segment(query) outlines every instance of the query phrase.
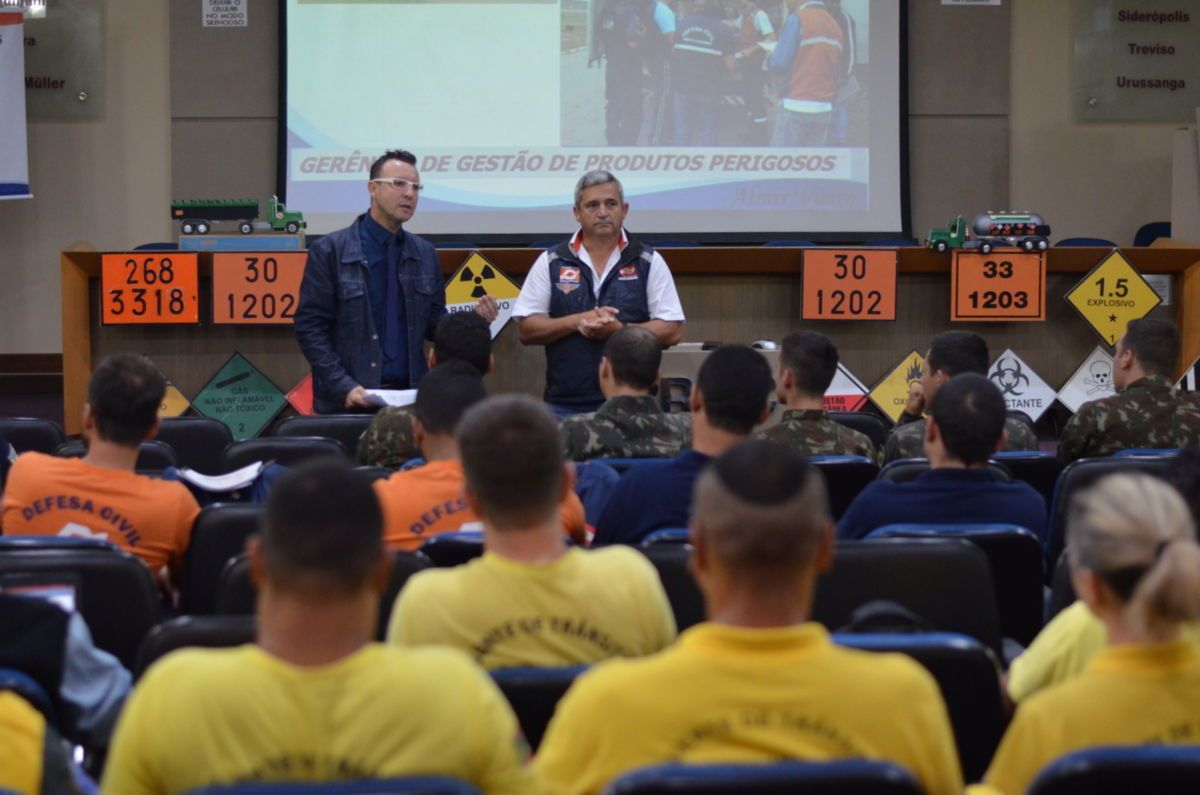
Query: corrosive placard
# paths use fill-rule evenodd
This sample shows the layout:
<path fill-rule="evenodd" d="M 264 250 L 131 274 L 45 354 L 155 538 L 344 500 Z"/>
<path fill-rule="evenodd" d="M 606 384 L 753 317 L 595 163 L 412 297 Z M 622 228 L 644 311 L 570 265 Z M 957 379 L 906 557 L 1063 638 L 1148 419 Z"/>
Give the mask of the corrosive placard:
<path fill-rule="evenodd" d="M 499 314 L 490 326 L 493 339 L 500 333 L 511 318 L 520 288 L 513 280 L 477 251 L 472 251 L 461 267 L 451 276 L 446 285 L 446 308 L 450 312 L 473 311 L 479 299 L 488 294 L 498 302 Z"/>

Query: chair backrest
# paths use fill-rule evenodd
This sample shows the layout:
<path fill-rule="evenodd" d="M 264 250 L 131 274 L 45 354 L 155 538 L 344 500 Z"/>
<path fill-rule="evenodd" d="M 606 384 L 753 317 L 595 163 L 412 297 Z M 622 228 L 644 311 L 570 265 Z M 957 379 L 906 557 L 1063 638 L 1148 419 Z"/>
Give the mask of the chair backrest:
<path fill-rule="evenodd" d="M 373 482 L 381 479 L 385 480 L 395 472 L 387 467 L 368 465 L 354 467 L 354 472 L 359 474 L 369 482 Z"/>
<path fill-rule="evenodd" d="M 834 411 L 829 413 L 830 418 L 842 425 L 865 434 L 880 451 L 885 445 L 889 431 L 888 427 L 884 420 L 876 415 L 869 412 L 854 412 Z"/>
<path fill-rule="evenodd" d="M 1074 237 L 1062 239 L 1053 244 L 1057 247 L 1093 247 L 1114 248 L 1118 247 L 1116 243 L 1105 239 L 1089 237 Z"/>
<path fill-rule="evenodd" d="M 215 600 L 215 612 L 220 615 L 253 615 L 256 605 L 256 591 L 251 578 L 248 558 L 243 554 L 231 559 L 222 571 L 217 584 Z M 393 565 L 388 584 L 381 595 L 376 635 L 377 640 L 384 639 L 396 599 L 410 577 L 420 571 L 433 567 L 432 563 L 422 552 L 410 552 L 398 551 L 393 553 Z"/>
<path fill-rule="evenodd" d="M 606 795 L 815 795 L 835 792 L 841 795 L 917 795 L 922 791 L 910 772 L 895 764 L 859 759 L 828 762 L 800 762 L 792 761 L 757 764 L 667 764 L 638 770 L 615 779 L 605 791 Z"/>
<path fill-rule="evenodd" d="M 2 537 L 0 541 L 0 590 L 27 585 L 62 585 L 73 588 L 77 609 L 88 625 L 96 645 L 117 657 L 127 668 L 132 666 L 143 638 L 160 619 L 161 611 L 157 587 L 149 570 L 141 560 L 106 542 L 87 539 L 48 537 Z"/>
<path fill-rule="evenodd" d="M 927 669 L 937 682 L 948 711 L 965 780 L 969 782 L 981 779 L 1003 735 L 1008 720 L 1002 693 L 999 664 L 991 651 L 972 638 L 954 633 L 933 633 L 911 634 L 884 633 L 880 634 L 835 634 L 832 639 L 839 645 L 874 652 L 896 652 L 906 654 Z"/>
<path fill-rule="evenodd" d="M 1158 222 L 1150 222 L 1143 225 L 1136 231 L 1133 245 L 1136 247 L 1144 247 L 1149 246 L 1156 240 L 1161 237 L 1170 238 L 1172 231 L 1171 221 L 1160 221 Z"/>
<path fill-rule="evenodd" d="M 1065 466 L 1057 483 L 1050 507 L 1049 528 L 1046 553 L 1048 561 L 1053 567 L 1065 546 L 1066 519 L 1071 499 L 1079 491 L 1091 485 L 1101 477 L 1117 472 L 1136 471 L 1163 477 L 1170 471 L 1174 462 L 1174 456 L 1120 456 L 1080 459 Z"/>
<path fill-rule="evenodd" d="M 371 424 L 374 414 L 350 414 L 321 415 L 305 416 L 301 415 L 284 418 L 274 427 L 272 435 L 286 437 L 322 437 L 338 440 L 352 457 L 357 449 L 359 439 Z"/>
<path fill-rule="evenodd" d="M 970 542 L 959 538 L 884 539 L 839 542 L 835 549 L 832 570 L 818 578 L 812 618 L 834 631 L 848 624 L 855 610 L 867 602 L 882 600 L 894 602 L 923 618 L 936 630 L 961 633 L 975 638 L 1002 657 L 1000 622 L 989 563 L 982 550 Z"/>
<path fill-rule="evenodd" d="M 550 668 L 525 667 L 491 671 L 492 677 L 508 701 L 518 720 L 525 738 L 534 752 L 538 749 L 558 702 L 566 692 L 579 674 L 586 670 L 586 666 Z"/>
<path fill-rule="evenodd" d="M 1048 452 L 1036 451 L 1000 451 L 992 455 L 993 460 L 1006 468 L 1014 480 L 1022 481 L 1028 484 L 1042 495 L 1048 507 L 1052 499 L 1055 486 L 1063 467 L 1058 458 Z"/>
<path fill-rule="evenodd" d="M 931 468 L 927 458 L 895 459 L 886 464 L 879 470 L 878 479 L 899 483 L 911 482 Z M 1006 482 L 1011 481 L 1013 477 L 1003 462 L 996 461 L 989 461 L 989 470 L 993 472 L 997 479 Z"/>
<path fill-rule="evenodd" d="M 678 544 L 690 542 L 690 529 L 685 527 L 680 527 L 676 528 L 663 528 L 654 531 L 649 534 L 640 542 L 639 546 L 643 548 L 657 544 Z"/>
<path fill-rule="evenodd" d="M 237 646 L 254 642 L 256 633 L 256 620 L 254 616 L 182 616 L 165 621 L 155 626 L 145 638 L 138 652 L 136 665 L 133 671 L 135 678 L 140 678 L 153 663 L 170 652 L 186 647 L 223 648 Z"/>
<path fill-rule="evenodd" d="M 594 459 L 602 462 L 611 467 L 619 473 L 623 474 L 632 467 L 649 462 L 659 462 L 671 460 L 667 457 L 647 457 L 643 458 L 604 458 Z"/>
<path fill-rule="evenodd" d="M 46 419 L 21 417 L 19 418 L 0 418 L 0 434 L 13 448 L 18 453 L 33 451 L 51 455 L 57 447 L 67 440 L 62 428 L 56 423 Z"/>
<path fill-rule="evenodd" d="M 0 692 L 7 691 L 17 695 L 42 714 L 47 723 L 57 729 L 61 728 L 53 700 L 39 681 L 22 671 L 14 668 L 0 667 Z"/>
<path fill-rule="evenodd" d="M 482 531 L 459 531 L 458 532 L 444 533 L 432 536 L 422 543 L 420 551 L 432 561 L 435 567 L 451 567 L 463 564 L 482 555 L 484 550 L 484 541 Z"/>
<path fill-rule="evenodd" d="M 247 539 L 258 531 L 263 506 L 237 503 L 218 503 L 204 507 L 194 523 L 190 542 L 185 554 L 179 611 L 184 614 L 211 614 L 214 610 L 218 582 L 227 563 L 244 552 Z"/>
<path fill-rule="evenodd" d="M 341 443 L 332 439 L 321 437 L 292 437 L 266 437 L 235 441 L 224 450 L 222 458 L 221 472 L 230 472 L 258 461 L 271 461 L 287 467 L 295 466 L 306 461 L 326 457 L 333 457 L 348 461 L 349 455 Z"/>
<path fill-rule="evenodd" d="M 888 538 L 963 538 L 977 545 L 986 555 L 990 566 L 1003 636 L 1013 639 L 1024 646 L 1030 643 L 1042 627 L 1044 608 L 1044 562 L 1041 542 L 1030 530 L 1014 525 L 948 525 L 894 524 L 877 528 L 868 535 L 867 539 Z"/>
<path fill-rule="evenodd" d="M 835 520 L 840 518 L 858 494 L 878 476 L 879 468 L 872 460 L 859 456 L 813 456 L 808 459 L 823 473 L 828 493 L 830 512 Z"/>
<path fill-rule="evenodd" d="M 1112 457 L 1136 457 L 1173 456 L 1177 455 L 1181 452 L 1179 448 L 1129 448 L 1114 452 Z"/>
<path fill-rule="evenodd" d="M 1200 745 L 1163 746 L 1143 745 L 1132 747 L 1109 747 L 1089 749 L 1065 755 L 1044 768 L 1035 779 L 1028 790 L 1029 795 L 1108 795 L 1112 793 L 1152 793 L 1156 795 L 1193 795 L 1200 791 Z"/>
<path fill-rule="evenodd" d="M 1075 602 L 1077 598 L 1071 577 L 1068 555 L 1061 555 L 1056 562 L 1051 578 L 1051 590 L 1050 597 L 1046 605 L 1045 620 L 1047 624 L 1063 610 Z"/>
<path fill-rule="evenodd" d="M 158 433 L 155 438 L 168 444 L 174 449 L 179 465 L 209 475 L 221 473 L 223 451 L 234 440 L 226 423 L 208 417 L 190 416 L 161 419 Z"/>
<path fill-rule="evenodd" d="M 659 543 L 639 549 L 656 568 L 674 615 L 677 627 L 681 631 L 705 620 L 706 614 L 703 597 L 689 569 L 688 563 L 692 552 L 692 545 L 684 543 Z"/>
<path fill-rule="evenodd" d="M 175 452 L 170 445 L 160 440 L 155 439 L 142 442 L 139 448 L 139 454 L 134 467 L 138 470 L 161 471 L 169 467 L 177 466 L 177 458 Z M 82 440 L 71 440 L 63 443 L 54 449 L 53 454 L 58 457 L 73 458 L 82 458 L 86 453 L 86 446 Z"/>
<path fill-rule="evenodd" d="M 468 783 L 447 777 L 435 776 L 414 776 L 383 779 L 312 782 L 291 782 L 245 783 L 212 786 L 188 791 L 185 795 L 409 795 L 480 795 L 480 791 Z"/>

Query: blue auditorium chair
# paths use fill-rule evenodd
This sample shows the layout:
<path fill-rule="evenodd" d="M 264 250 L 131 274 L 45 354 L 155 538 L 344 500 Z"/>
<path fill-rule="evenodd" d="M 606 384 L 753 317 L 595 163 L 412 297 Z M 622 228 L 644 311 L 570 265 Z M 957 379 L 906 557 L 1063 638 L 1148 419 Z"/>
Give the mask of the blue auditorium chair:
<path fill-rule="evenodd" d="M 304 416 L 300 415 L 288 417 L 278 422 L 270 434 L 275 437 L 322 437 L 338 441 L 353 458 L 360 438 L 370 425 L 374 418 L 372 414 L 357 413 L 359 414 L 335 414 Z"/>
<path fill-rule="evenodd" d="M 163 418 L 154 439 L 169 444 L 175 452 L 180 467 L 186 467 L 204 474 L 213 475 L 221 473 L 223 451 L 233 442 L 232 433 L 226 424 L 213 418 L 198 416 Z"/>
<path fill-rule="evenodd" d="M 494 670 L 490 672 L 493 679 L 512 707 L 526 740 L 534 752 L 538 749 L 559 701 L 580 674 L 587 670 L 586 666 L 552 668 L 524 667 Z"/>
<path fill-rule="evenodd" d="M 835 520 L 840 519 L 852 502 L 879 474 L 879 468 L 875 462 L 864 456 L 811 456 L 808 460 L 822 472 L 826 485 L 830 512 Z"/>
<path fill-rule="evenodd" d="M 690 529 L 685 527 L 679 527 L 677 528 L 662 528 L 654 531 L 649 534 L 640 542 L 639 546 L 643 548 L 657 544 L 690 543 Z"/>
<path fill-rule="evenodd" d="M 1113 793 L 1151 793 L 1155 795 L 1194 795 L 1200 791 L 1200 746 L 1148 746 L 1090 748 L 1067 755 L 1053 762 L 1040 772 L 1028 790 L 1029 795 L 1109 795 Z"/>
<path fill-rule="evenodd" d="M 40 418 L 18 417 L 16 418 L 0 418 L 0 434 L 11 446 L 18 453 L 30 451 L 52 454 L 57 447 L 67 440 L 62 428 L 55 422 Z"/>
<path fill-rule="evenodd" d="M 436 567 L 453 567 L 482 556 L 484 549 L 483 531 L 458 531 L 435 535 L 423 542 L 419 551 L 431 560 Z"/>
<path fill-rule="evenodd" d="M 1152 222 L 1142 225 L 1135 234 L 1133 245 L 1136 247 L 1145 247 L 1149 246 L 1160 237 L 1165 238 L 1170 238 L 1172 231 L 1172 227 L 1170 221 L 1162 221 L 1158 222 Z"/>
<path fill-rule="evenodd" d="M 57 728 L 59 724 L 53 700 L 37 680 L 20 670 L 0 666 L 0 692 L 10 692 L 18 696 L 39 712 L 50 726 Z"/>
<path fill-rule="evenodd" d="M 273 436 L 235 441 L 226 448 L 222 457 L 222 472 L 231 472 L 258 461 L 270 461 L 288 467 L 295 466 L 309 460 L 330 457 L 347 461 L 353 458 L 341 443 L 334 439 L 323 437 Z"/>
<path fill-rule="evenodd" d="M 882 450 L 889 434 L 889 428 L 881 417 L 866 411 L 832 411 L 828 413 L 830 418 L 839 424 L 860 432 L 867 436 L 878 449 Z"/>
<path fill-rule="evenodd" d="M 992 455 L 991 460 L 1005 468 L 1011 475 L 1012 479 L 1025 482 L 1041 494 L 1049 507 L 1052 500 L 1055 487 L 1063 466 L 1056 456 L 1048 452 L 1040 451 L 998 451 Z"/>
<path fill-rule="evenodd" d="M 828 762 L 804 762 L 792 761 L 756 764 L 666 764 L 631 772 L 612 781 L 605 791 L 605 795 L 815 795 L 829 793 L 844 795 L 920 795 L 921 789 L 909 772 L 900 766 L 883 762 L 860 759 Z"/>
<path fill-rule="evenodd" d="M 1119 248 L 1115 242 L 1104 239 L 1089 237 L 1073 237 L 1064 239 L 1054 242 L 1055 247 L 1092 247 Z"/>

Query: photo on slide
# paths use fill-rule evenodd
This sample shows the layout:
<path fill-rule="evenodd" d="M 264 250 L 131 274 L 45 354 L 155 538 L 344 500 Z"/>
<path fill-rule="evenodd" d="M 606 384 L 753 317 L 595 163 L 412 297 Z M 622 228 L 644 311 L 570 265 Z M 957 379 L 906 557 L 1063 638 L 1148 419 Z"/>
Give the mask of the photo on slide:
<path fill-rule="evenodd" d="M 869 145 L 869 0 L 827 0 L 823 3 L 784 0 L 561 0 L 560 146 L 568 147 L 728 147 L 805 146 L 864 147 Z"/>

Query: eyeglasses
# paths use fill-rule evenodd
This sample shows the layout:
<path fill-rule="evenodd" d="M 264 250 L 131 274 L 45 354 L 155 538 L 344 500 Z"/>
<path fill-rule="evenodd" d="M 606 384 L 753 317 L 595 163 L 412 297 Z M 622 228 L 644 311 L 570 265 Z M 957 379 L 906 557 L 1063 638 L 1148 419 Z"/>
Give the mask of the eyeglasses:
<path fill-rule="evenodd" d="M 415 182 L 400 178 L 375 178 L 368 181 L 372 182 L 385 184 L 395 189 L 402 190 L 406 188 L 410 188 L 415 192 L 420 193 L 424 188 L 423 183 Z"/>

